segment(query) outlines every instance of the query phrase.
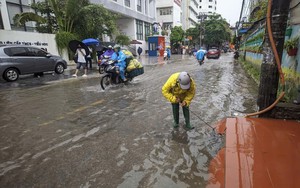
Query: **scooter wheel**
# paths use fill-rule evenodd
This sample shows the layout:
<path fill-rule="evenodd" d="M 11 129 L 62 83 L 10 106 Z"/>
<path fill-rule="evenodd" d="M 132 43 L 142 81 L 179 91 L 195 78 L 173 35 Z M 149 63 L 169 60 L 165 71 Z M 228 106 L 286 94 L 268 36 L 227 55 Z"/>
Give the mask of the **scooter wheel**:
<path fill-rule="evenodd" d="M 102 77 L 100 83 L 102 89 L 105 90 L 105 88 L 107 88 L 110 84 L 111 86 L 111 79 L 110 75 L 106 75 Z"/>
<path fill-rule="evenodd" d="M 104 67 L 100 66 L 99 69 L 99 73 L 102 74 L 104 73 Z"/>

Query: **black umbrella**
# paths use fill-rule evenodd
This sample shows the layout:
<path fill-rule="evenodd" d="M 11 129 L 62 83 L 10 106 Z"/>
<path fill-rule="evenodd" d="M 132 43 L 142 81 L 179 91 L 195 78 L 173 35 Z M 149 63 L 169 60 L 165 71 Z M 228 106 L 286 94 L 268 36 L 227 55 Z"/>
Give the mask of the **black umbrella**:
<path fill-rule="evenodd" d="M 71 40 L 69 43 L 69 47 L 75 54 L 79 44 L 82 48 L 84 48 L 85 52 L 86 50 L 86 55 L 88 55 L 90 53 L 88 47 L 83 43 L 77 40 Z"/>
<path fill-rule="evenodd" d="M 133 40 L 129 43 L 132 44 L 141 44 L 143 43 L 136 40 Z"/>

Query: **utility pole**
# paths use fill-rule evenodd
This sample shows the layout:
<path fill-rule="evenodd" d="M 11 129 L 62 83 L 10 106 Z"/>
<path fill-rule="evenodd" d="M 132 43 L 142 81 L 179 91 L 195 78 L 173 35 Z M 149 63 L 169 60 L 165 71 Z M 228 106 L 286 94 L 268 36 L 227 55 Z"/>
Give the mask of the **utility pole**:
<path fill-rule="evenodd" d="M 268 107 L 276 101 L 279 81 L 279 74 L 278 69 L 276 63 L 275 56 L 272 50 L 270 39 L 268 35 L 268 29 L 266 29 L 265 36 L 265 42 L 263 48 L 263 62 L 261 66 L 261 72 L 259 89 L 258 102 L 259 109 L 260 111 Z M 283 51 L 284 38 L 287 22 L 289 12 L 290 0 L 273 0 L 271 8 L 271 22 L 272 34 L 274 38 L 275 45 L 278 52 L 279 59 L 281 60 Z M 260 117 L 269 117 L 271 112 L 267 112 L 260 115 Z"/>
<path fill-rule="evenodd" d="M 207 15 L 205 13 L 201 12 L 200 12 L 198 16 L 199 22 L 200 22 L 199 29 L 199 33 L 200 31 L 199 36 L 200 39 L 199 42 L 200 48 L 202 45 L 202 31 L 205 29 L 202 27 L 202 23 L 207 17 Z"/>

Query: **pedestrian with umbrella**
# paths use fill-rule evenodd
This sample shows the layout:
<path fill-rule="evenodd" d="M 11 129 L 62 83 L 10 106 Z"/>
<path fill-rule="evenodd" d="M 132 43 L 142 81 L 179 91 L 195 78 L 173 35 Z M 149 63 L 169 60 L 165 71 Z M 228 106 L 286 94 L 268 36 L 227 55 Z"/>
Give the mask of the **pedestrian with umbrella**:
<path fill-rule="evenodd" d="M 80 68 L 83 67 L 84 71 L 84 75 L 83 73 L 82 77 L 87 77 L 86 57 L 89 53 L 89 50 L 87 46 L 81 42 L 76 40 L 73 40 L 69 42 L 69 47 L 74 53 L 75 51 L 75 57 L 77 57 L 77 61 L 75 61 L 76 63 L 77 64 L 75 73 L 71 76 L 76 77 L 77 77 L 77 74 Z"/>
<path fill-rule="evenodd" d="M 96 39 L 92 38 L 88 38 L 83 40 L 82 39 L 82 43 L 83 43 L 88 46 L 89 52 L 89 53 L 86 57 L 86 65 L 87 69 L 89 64 L 90 69 L 92 69 L 92 51 L 93 53 L 91 46 L 94 45 L 98 46 L 99 45 L 99 41 Z"/>

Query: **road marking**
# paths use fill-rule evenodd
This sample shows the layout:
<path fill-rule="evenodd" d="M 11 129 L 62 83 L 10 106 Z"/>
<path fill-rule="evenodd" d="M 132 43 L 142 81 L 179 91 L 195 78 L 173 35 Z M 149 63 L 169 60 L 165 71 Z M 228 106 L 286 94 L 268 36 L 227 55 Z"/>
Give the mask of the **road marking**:
<path fill-rule="evenodd" d="M 91 105 L 83 106 L 81 107 L 76 109 L 73 111 L 66 113 L 66 115 L 72 115 L 79 112 L 83 111 L 87 109 L 103 103 L 105 101 L 102 99 L 100 100 L 99 100 L 95 102 L 90 104 Z M 38 125 L 39 127 L 44 126 L 51 124 L 55 122 L 66 118 L 67 117 L 63 115 L 61 116 L 60 116 L 54 119 L 43 123 Z"/>

